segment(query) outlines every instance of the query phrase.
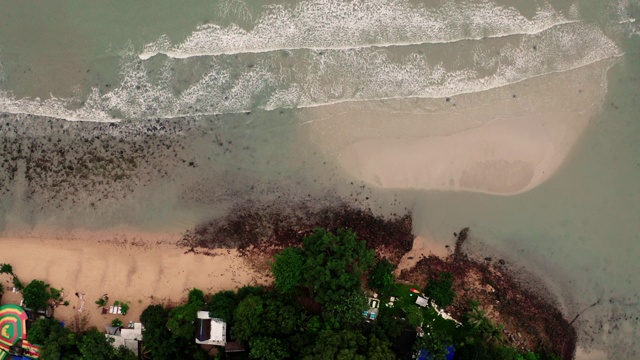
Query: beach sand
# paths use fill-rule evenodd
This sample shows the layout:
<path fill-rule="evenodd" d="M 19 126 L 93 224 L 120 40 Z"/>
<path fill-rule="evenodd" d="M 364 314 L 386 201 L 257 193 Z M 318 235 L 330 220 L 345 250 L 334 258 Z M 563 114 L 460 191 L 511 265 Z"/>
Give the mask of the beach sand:
<path fill-rule="evenodd" d="M 590 117 L 600 108 L 606 89 L 606 73 L 613 60 L 604 60 L 571 71 L 532 78 L 515 84 L 482 92 L 441 99 L 413 99 L 391 100 L 375 103 L 345 103 L 310 110 L 305 114 L 306 136 L 328 155 L 333 156 L 349 177 L 380 188 L 439 190 L 460 190 L 505 195 L 521 193 L 537 186 L 550 177 L 560 166 L 588 124 Z"/>
<path fill-rule="evenodd" d="M 444 258 L 452 254 L 453 251 L 433 239 L 423 236 L 419 236 L 414 239 L 413 248 L 403 256 L 395 270 L 396 275 L 400 275 L 401 271 L 413 268 L 423 257 L 434 256 Z"/>
<path fill-rule="evenodd" d="M 177 304 L 185 298 L 189 290 L 195 287 L 211 294 L 224 289 L 234 289 L 247 285 L 267 284 L 271 281 L 266 274 L 257 273 L 235 250 L 221 249 L 208 251 L 213 255 L 185 254 L 185 249 L 175 246 L 175 235 L 115 231 L 109 232 L 74 232 L 52 232 L 48 234 L 13 234 L 0 238 L 3 248 L 1 261 L 12 265 L 15 273 L 25 285 L 33 279 L 41 279 L 57 289 L 64 288 L 64 299 L 70 302 L 69 306 L 60 305 L 55 310 L 55 317 L 68 323 L 73 320 L 81 305 L 80 298 L 75 296 L 76 292 L 84 294 L 85 303 L 82 315 L 87 314 L 89 326 L 96 326 L 100 329 L 117 317 L 125 322 L 138 321 L 141 313 L 151 303 Z M 117 300 L 126 302 L 131 306 L 127 316 L 103 314 L 95 303 L 103 294 L 108 294 L 110 304 Z M 2 303 L 20 303 L 21 296 L 5 289 L 11 286 L 9 275 L 2 275 L 0 279 L 5 287 Z"/>

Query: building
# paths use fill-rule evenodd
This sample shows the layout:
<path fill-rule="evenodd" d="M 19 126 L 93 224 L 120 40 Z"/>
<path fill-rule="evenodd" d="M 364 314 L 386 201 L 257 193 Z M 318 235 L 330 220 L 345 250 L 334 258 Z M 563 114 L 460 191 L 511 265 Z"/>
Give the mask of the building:
<path fill-rule="evenodd" d="M 143 331 L 142 323 L 134 323 L 128 328 L 121 328 L 109 326 L 105 326 L 107 332 L 106 337 L 114 339 L 112 346 L 116 348 L 120 346 L 124 346 L 130 349 L 137 355 L 139 354 L 139 344 L 142 340 L 142 329 Z"/>
<path fill-rule="evenodd" d="M 415 303 L 420 306 L 424 307 L 428 307 L 429 306 L 429 302 L 428 299 L 421 296 L 418 296 L 416 299 Z"/>
<path fill-rule="evenodd" d="M 28 342 L 27 325 L 28 317 L 25 309 L 17 305 L 11 304 L 0 306 L 0 360 L 7 358 L 22 358 L 35 359 L 39 358 L 39 346 Z"/>
<path fill-rule="evenodd" d="M 226 339 L 226 323 L 220 319 L 210 317 L 209 312 L 205 311 L 200 311 L 197 313 L 196 326 L 196 334 L 195 338 L 196 343 L 201 344 L 208 345 L 225 346 L 227 342 Z"/>
<path fill-rule="evenodd" d="M 380 301 L 378 299 L 374 298 L 369 298 L 367 299 L 369 308 L 368 310 L 363 311 L 362 316 L 366 318 L 368 320 L 375 320 L 377 317 L 379 310 Z"/>

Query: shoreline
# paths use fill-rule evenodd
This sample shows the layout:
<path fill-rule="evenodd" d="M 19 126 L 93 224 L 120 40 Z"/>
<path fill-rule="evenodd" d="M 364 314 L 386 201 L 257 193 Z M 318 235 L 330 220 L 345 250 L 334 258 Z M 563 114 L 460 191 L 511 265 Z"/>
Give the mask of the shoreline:
<path fill-rule="evenodd" d="M 69 306 L 60 305 L 55 310 L 54 316 L 68 323 L 74 321 L 80 307 L 80 298 L 75 297 L 74 292 L 84 294 L 85 303 L 84 310 L 80 315 L 87 318 L 87 326 L 95 326 L 101 330 L 103 325 L 118 317 L 125 323 L 131 320 L 138 321 L 143 309 L 152 304 L 179 304 L 191 288 L 197 287 L 211 293 L 226 289 L 235 289 L 244 285 L 269 283 L 268 277 L 255 271 L 237 251 L 232 249 L 211 250 L 208 255 L 188 253 L 183 248 L 169 242 L 164 238 L 153 241 L 157 234 L 148 234 L 143 240 L 142 233 L 118 233 L 110 240 L 106 232 L 77 232 L 74 239 L 62 239 L 59 235 L 46 238 L 41 232 L 35 238 L 23 233 L 22 237 L 0 235 L 0 241 L 3 245 L 2 261 L 12 265 L 16 274 L 25 285 L 33 279 L 42 280 L 58 289 L 65 288 L 64 300 L 69 301 Z M 104 294 L 108 294 L 110 304 L 117 300 L 127 302 L 131 310 L 125 315 L 102 314 L 95 302 Z M 2 302 L 20 303 L 21 295 L 5 290 Z M 10 276 L 0 275 L 2 282 L 6 290 L 10 286 Z"/>
<path fill-rule="evenodd" d="M 238 208 L 225 217 L 203 224 L 183 234 L 148 233 L 132 231 L 51 231 L 48 237 L 44 228 L 34 232 L 0 234 L 0 240 L 5 248 L 2 261 L 12 265 L 16 274 L 25 284 L 34 279 L 42 280 L 54 287 L 66 289 L 64 299 L 70 302 L 69 306 L 57 306 L 54 315 L 79 330 L 94 326 L 100 329 L 117 317 L 125 323 L 138 320 L 141 313 L 147 306 L 154 304 L 173 306 L 183 303 L 190 288 L 199 288 L 209 295 L 221 290 L 233 290 L 246 285 L 270 286 L 271 278 L 264 275 L 274 254 L 284 247 L 296 245 L 316 224 L 326 228 L 350 227 L 382 258 L 386 258 L 396 266 L 400 280 L 423 286 L 436 267 L 453 272 L 462 281 L 461 275 L 471 271 L 499 286 L 492 291 L 483 283 L 474 283 L 459 295 L 463 299 L 465 292 L 473 293 L 494 315 L 496 307 L 490 300 L 500 294 L 535 299 L 523 305 L 516 302 L 498 311 L 513 334 L 526 334 L 527 343 L 512 342 L 522 350 L 532 350 L 537 338 L 545 345 L 555 332 L 526 333 L 527 328 L 535 323 L 535 316 L 522 323 L 514 320 L 511 314 L 533 309 L 542 318 L 556 324 L 551 327 L 568 339 L 561 348 L 554 347 L 566 360 L 575 349 L 575 337 L 569 341 L 576 330 L 565 321 L 557 305 L 543 292 L 537 293 L 535 287 L 529 289 L 513 280 L 518 277 L 509 266 L 497 265 L 490 271 L 466 257 L 453 261 L 458 251 L 428 238 L 412 236 L 411 216 L 384 218 L 375 216 L 369 211 L 334 205 L 329 216 L 326 208 L 298 212 L 295 206 L 278 218 L 278 209 L 266 211 L 260 206 Z M 105 314 L 93 303 L 104 294 L 108 294 L 110 304 L 117 300 L 131 305 L 127 316 Z M 20 295 L 5 291 L 3 302 L 19 303 Z M 73 296 L 78 291 L 85 299 L 84 311 L 79 315 L 80 299 Z M 462 317 L 464 304 L 452 307 L 454 316 Z M 237 241 L 259 234 L 253 242 L 243 243 Z M 9 275 L 1 275 L 0 280 L 8 287 Z M 245 224 L 242 229 L 233 225 L 239 223 Z M 307 220 L 301 222 L 294 214 Z M 426 262 L 432 262 L 432 266 L 425 267 Z"/>

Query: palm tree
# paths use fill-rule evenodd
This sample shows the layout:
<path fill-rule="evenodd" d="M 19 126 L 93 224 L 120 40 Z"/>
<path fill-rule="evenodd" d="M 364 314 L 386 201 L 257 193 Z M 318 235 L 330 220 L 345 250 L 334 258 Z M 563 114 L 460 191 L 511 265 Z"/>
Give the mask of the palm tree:
<path fill-rule="evenodd" d="M 504 325 L 500 324 L 496 326 L 495 326 L 489 322 L 490 325 L 489 328 L 485 329 L 484 334 L 484 339 L 489 343 L 497 344 L 501 343 L 504 339 L 503 331 L 504 329 Z"/>
<path fill-rule="evenodd" d="M 140 353 L 140 359 L 145 360 L 151 360 L 152 358 L 151 354 L 151 350 L 143 343 L 142 342 Z"/>

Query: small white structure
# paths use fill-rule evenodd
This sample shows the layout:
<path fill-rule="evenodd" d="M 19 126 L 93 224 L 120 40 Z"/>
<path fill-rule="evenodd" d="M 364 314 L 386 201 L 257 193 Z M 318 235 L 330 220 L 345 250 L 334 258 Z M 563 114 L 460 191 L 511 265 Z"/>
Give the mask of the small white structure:
<path fill-rule="evenodd" d="M 225 346 L 227 342 L 226 339 L 226 324 L 223 320 L 215 318 L 211 318 L 208 311 L 198 311 L 196 322 L 196 343 L 200 344 L 221 346 Z"/>
<path fill-rule="evenodd" d="M 421 296 L 418 296 L 416 299 L 415 303 L 420 306 L 424 307 L 428 307 L 429 306 L 429 302 L 428 299 Z"/>
<path fill-rule="evenodd" d="M 142 341 L 142 323 L 133 323 L 133 328 L 118 328 L 106 326 L 107 332 L 106 337 L 114 339 L 112 346 L 117 349 L 120 346 L 124 346 L 128 348 L 134 352 L 134 354 L 138 355 L 138 342 Z"/>

